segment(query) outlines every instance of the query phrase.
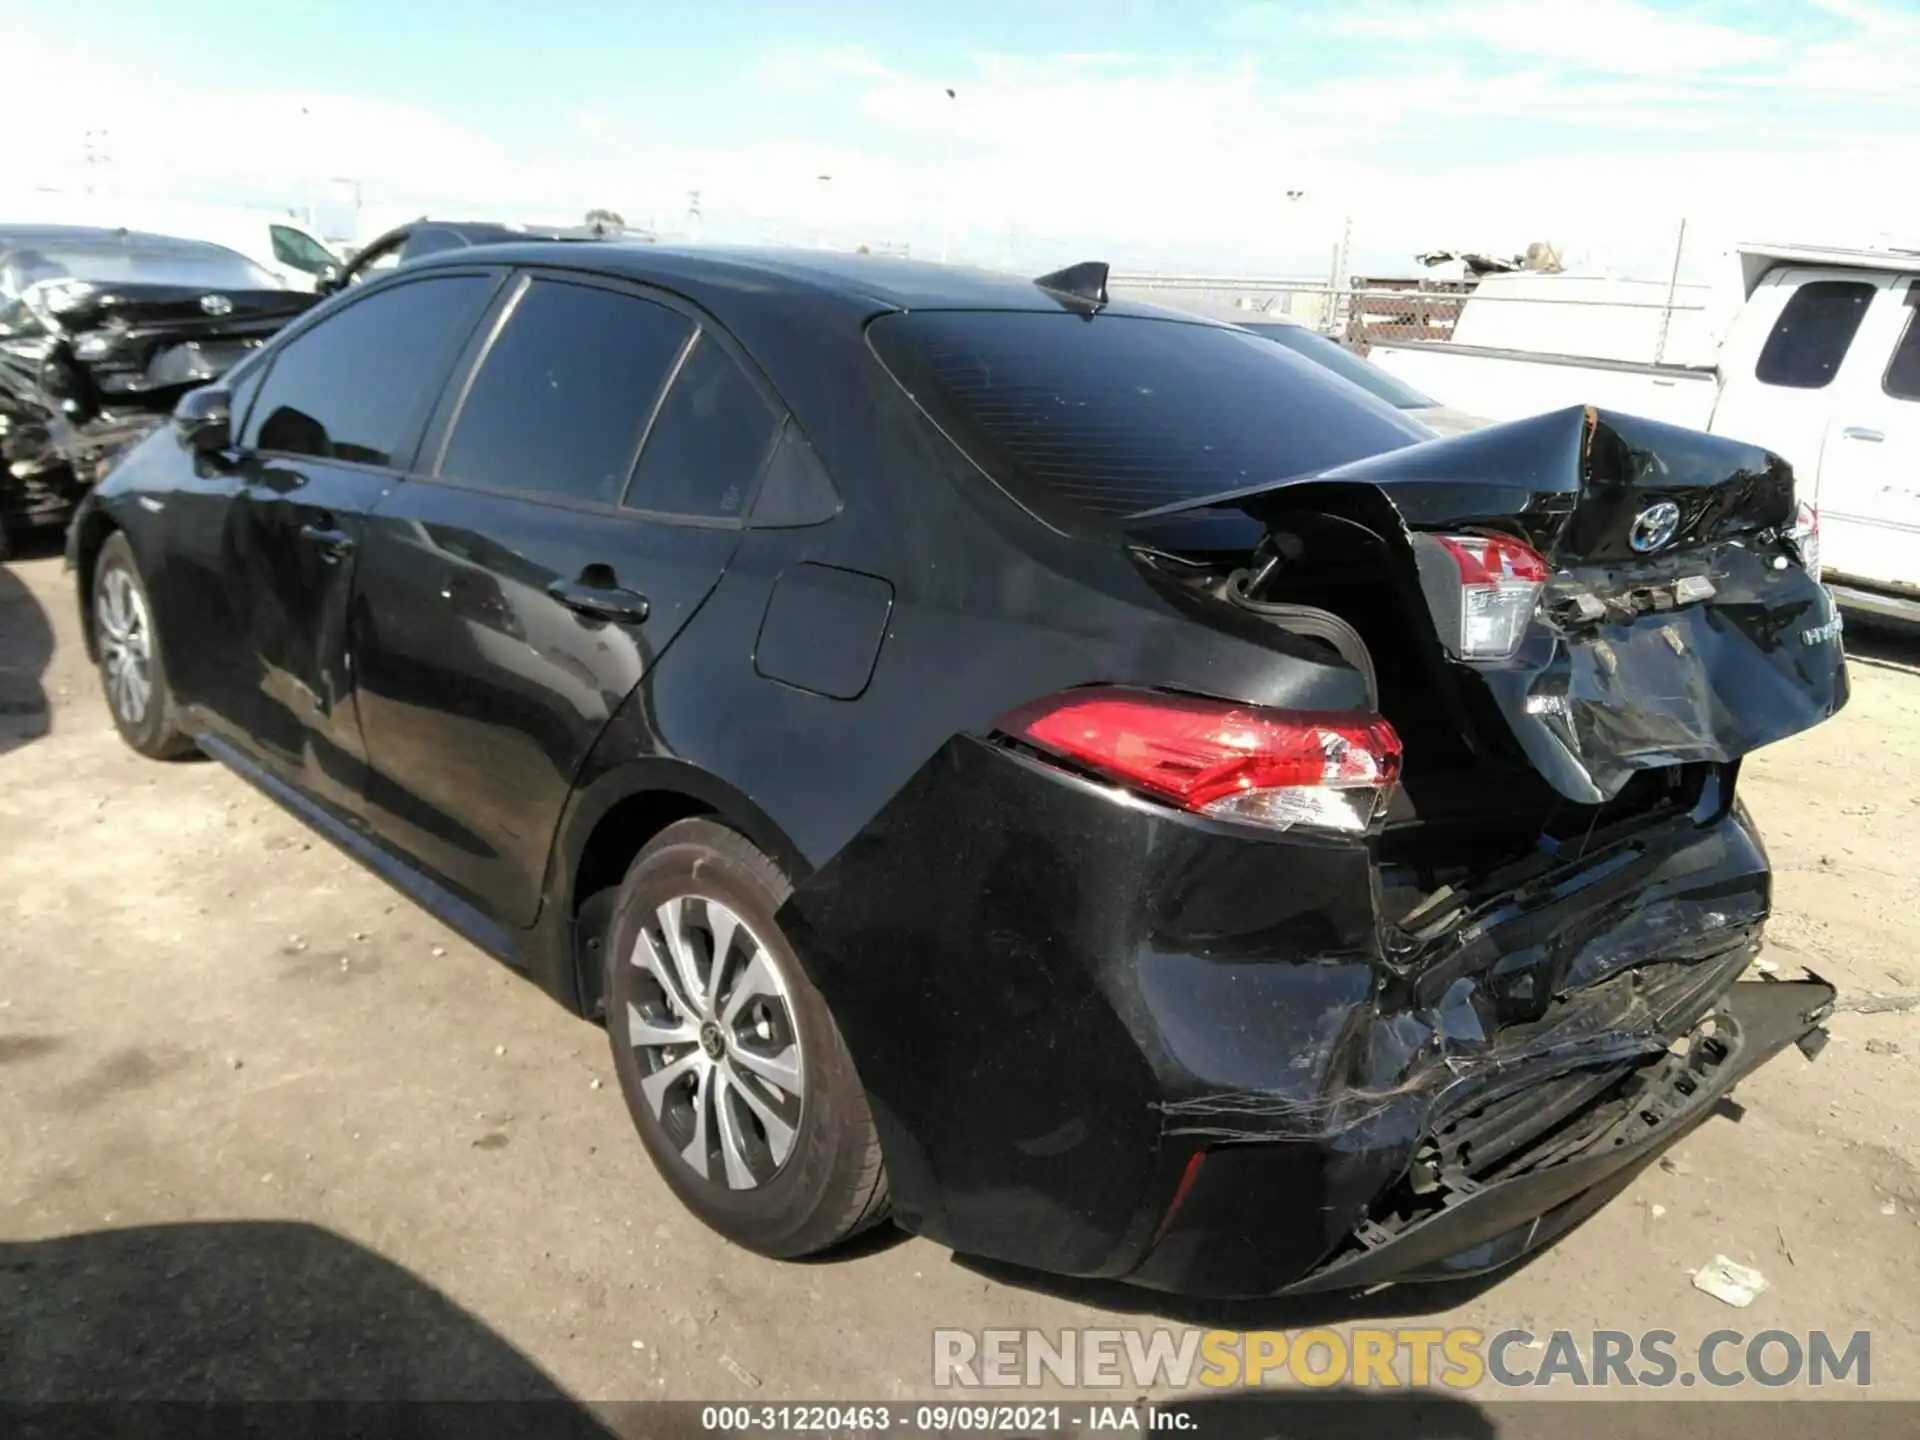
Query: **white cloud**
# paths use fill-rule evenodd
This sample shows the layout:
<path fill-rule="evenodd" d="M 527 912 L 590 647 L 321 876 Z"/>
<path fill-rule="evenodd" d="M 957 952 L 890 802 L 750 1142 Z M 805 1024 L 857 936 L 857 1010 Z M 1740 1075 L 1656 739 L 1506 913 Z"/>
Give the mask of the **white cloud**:
<path fill-rule="evenodd" d="M 237 188 L 297 205 L 345 175 L 362 182 L 367 228 L 424 211 L 538 220 L 574 219 L 597 204 L 668 232 L 683 226 L 690 191 L 699 191 L 707 239 L 908 243 L 925 255 L 953 235 L 959 255 L 988 262 L 1091 252 L 1133 264 L 1324 274 L 1349 221 L 1356 265 L 1404 269 L 1413 250 L 1456 244 L 1515 250 L 1538 238 L 1617 268 L 1660 270 L 1679 215 L 1692 215 L 1702 254 L 1734 234 L 1794 224 L 1920 232 L 1899 189 L 1883 182 L 1920 140 L 1920 121 L 1871 123 L 1837 101 L 1816 109 L 1820 134 L 1767 128 L 1778 94 L 1818 98 L 1826 87 L 1896 85 L 1920 57 L 1914 18 L 1834 0 L 1825 40 L 1797 45 L 1626 0 L 1587 0 L 1546 11 L 1498 0 L 1471 0 L 1441 8 L 1345 11 L 1326 19 L 1381 43 L 1314 83 L 1276 83 L 1269 55 L 1281 42 L 1242 19 L 1239 47 L 1214 60 L 1101 53 L 1052 57 L 966 56 L 935 72 L 855 49 L 774 52 L 758 61 L 754 88 L 768 97 L 768 132 L 744 144 L 713 144 L 634 126 L 608 98 L 564 118 L 558 153 L 538 153 L 408 104 L 344 95 L 178 83 L 24 37 L 0 37 L 11 79 L 0 91 L 0 133 L 37 137 L 14 152 L 75 184 L 91 131 L 104 130 L 120 181 L 171 190 Z M 88 74 L 89 107 L 71 105 L 72 75 Z M 1920 94 L 1917 76 L 1894 99 Z"/>
<path fill-rule="evenodd" d="M 1644 75 L 1703 73 L 1743 68 L 1775 57 L 1782 48 L 1774 37 L 1657 9 L 1636 0 L 1558 0 L 1548 5 L 1521 0 L 1468 0 L 1457 4 L 1346 14 L 1329 22 L 1334 31 L 1394 42 L 1436 43 L 1466 41 L 1504 56 L 1553 61 L 1578 69 Z"/>

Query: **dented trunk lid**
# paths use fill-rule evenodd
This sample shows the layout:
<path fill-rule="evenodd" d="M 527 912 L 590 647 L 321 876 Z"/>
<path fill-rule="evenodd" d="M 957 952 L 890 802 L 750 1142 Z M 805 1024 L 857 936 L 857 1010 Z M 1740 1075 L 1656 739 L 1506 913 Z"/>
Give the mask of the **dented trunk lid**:
<path fill-rule="evenodd" d="M 1441 698 L 1467 717 L 1476 746 L 1519 751 L 1558 793 L 1584 805 L 1609 801 L 1640 771 L 1695 762 L 1728 762 L 1830 717 L 1849 693 L 1836 609 L 1795 546 L 1793 477 L 1785 461 L 1755 446 L 1643 419 L 1578 407 L 1383 453 L 1316 473 L 1141 512 L 1123 523 L 1138 536 L 1238 512 L 1272 533 L 1304 506 L 1340 509 L 1350 499 L 1400 561 L 1382 582 L 1401 590 L 1402 607 L 1455 694 Z M 1462 659 L 1447 621 L 1458 583 L 1439 536 L 1516 538 L 1547 562 L 1539 599 L 1513 654 L 1499 659 Z"/>

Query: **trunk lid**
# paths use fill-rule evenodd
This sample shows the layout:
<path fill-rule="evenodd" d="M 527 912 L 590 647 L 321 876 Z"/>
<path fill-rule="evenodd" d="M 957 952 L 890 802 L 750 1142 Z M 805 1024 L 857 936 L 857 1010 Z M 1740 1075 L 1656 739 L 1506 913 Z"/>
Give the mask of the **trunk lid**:
<path fill-rule="evenodd" d="M 1444 710 L 1447 729 L 1478 758 L 1517 753 L 1564 799 L 1593 806 L 1617 797 L 1637 772 L 1704 762 L 1724 763 L 1817 724 L 1845 704 L 1847 683 L 1837 611 L 1795 547 L 1793 478 L 1787 463 L 1762 449 L 1680 427 L 1579 407 L 1378 454 L 1334 469 L 1142 512 L 1122 522 L 1135 540 L 1151 546 L 1237 514 L 1254 521 L 1265 536 L 1241 582 L 1255 598 L 1311 600 L 1354 624 L 1375 650 L 1407 646 L 1420 675 L 1403 679 L 1398 714 L 1387 685 L 1386 712 L 1398 727 L 1417 729 Z M 1546 562 L 1512 653 L 1490 658 L 1462 654 L 1460 546 L 1516 539 Z M 1341 540 L 1338 574 L 1317 559 L 1356 527 L 1373 547 L 1364 553 Z"/>
<path fill-rule="evenodd" d="M 200 336 L 250 331 L 259 320 L 285 321 L 313 306 L 319 297 L 311 293 L 266 289 L 221 289 L 207 286 L 146 283 L 84 283 L 65 295 L 57 308 L 43 301 L 38 305 L 29 304 L 49 330 L 70 335 L 112 326 Z"/>

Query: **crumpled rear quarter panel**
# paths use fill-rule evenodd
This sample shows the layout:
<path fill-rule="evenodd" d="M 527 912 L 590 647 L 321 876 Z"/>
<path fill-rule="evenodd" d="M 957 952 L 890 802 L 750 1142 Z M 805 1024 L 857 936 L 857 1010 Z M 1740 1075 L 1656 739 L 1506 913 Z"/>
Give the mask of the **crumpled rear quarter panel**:
<path fill-rule="evenodd" d="M 1407 1164 L 1440 1108 L 1578 1065 L 1631 1064 L 1660 1051 L 1730 984 L 1753 946 L 1769 897 L 1766 857 L 1738 810 L 1673 822 L 1478 907 L 1468 922 L 1423 945 L 1387 947 L 1375 912 L 1369 843 L 1296 833 L 1267 837 L 1166 812 L 980 739 L 952 740 L 862 833 L 796 891 L 782 917 L 840 1024 L 874 1103 L 900 1220 L 956 1249 L 1062 1273 L 1126 1274 L 1155 1252 L 1139 1278 L 1176 1288 L 1251 1294 L 1279 1289 L 1338 1245 Z M 1214 1152 L 1176 1225 L 1158 1234 L 1183 1168 L 1197 1148 Z"/>

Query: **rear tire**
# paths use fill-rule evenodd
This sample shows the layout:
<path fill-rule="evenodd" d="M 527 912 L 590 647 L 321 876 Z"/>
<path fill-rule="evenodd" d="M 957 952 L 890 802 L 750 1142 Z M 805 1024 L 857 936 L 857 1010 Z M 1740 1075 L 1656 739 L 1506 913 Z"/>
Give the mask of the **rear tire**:
<path fill-rule="evenodd" d="M 775 1258 L 795 1258 L 830 1248 L 884 1217 L 888 1204 L 885 1174 L 867 1095 L 827 1005 L 808 979 L 775 918 L 792 887 L 771 860 L 734 831 L 709 820 L 686 820 L 667 827 L 637 856 L 620 889 L 606 944 L 606 1020 L 616 1069 L 631 1116 L 658 1171 L 688 1209 L 713 1229 L 747 1248 Z"/>
<path fill-rule="evenodd" d="M 124 534 L 117 531 L 108 538 L 97 557 L 93 578 L 92 625 L 102 684 L 111 717 L 124 742 L 138 752 L 154 759 L 177 759 L 196 752 L 193 740 L 180 729 L 153 620 L 152 606 L 131 547 Z"/>

